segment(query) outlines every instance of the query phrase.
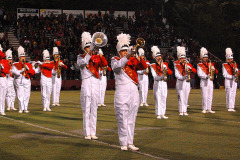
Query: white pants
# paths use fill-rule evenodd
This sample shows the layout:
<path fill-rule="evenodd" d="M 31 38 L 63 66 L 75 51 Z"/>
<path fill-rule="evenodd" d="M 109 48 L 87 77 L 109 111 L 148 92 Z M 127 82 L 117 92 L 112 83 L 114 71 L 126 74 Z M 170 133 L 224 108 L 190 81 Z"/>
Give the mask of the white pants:
<path fill-rule="evenodd" d="M 141 101 L 142 104 L 146 104 L 147 103 L 148 89 L 149 82 L 147 81 L 141 81 L 143 82 L 139 82 L 140 97 Z"/>
<path fill-rule="evenodd" d="M 212 81 L 209 79 L 205 80 L 201 80 L 201 86 L 202 102 L 202 109 L 205 110 L 211 111 L 212 109 L 213 92 L 213 81 Z"/>
<path fill-rule="evenodd" d="M 6 97 L 7 107 L 13 109 L 14 107 L 15 100 L 16 96 L 16 93 L 14 87 L 13 81 L 8 80 L 10 81 L 6 82 L 8 83 L 8 85 Z"/>
<path fill-rule="evenodd" d="M 233 80 L 228 84 L 231 84 L 227 86 L 225 85 L 226 101 L 226 105 L 228 109 L 234 109 L 235 107 L 236 92 L 237 88 L 237 83 Z M 226 82 L 226 79 L 225 80 Z"/>
<path fill-rule="evenodd" d="M 154 93 L 155 105 L 155 111 L 156 115 L 161 115 L 161 116 L 165 115 L 166 111 L 166 103 L 168 90 L 167 87 L 167 82 L 163 81 L 154 81 L 153 89 Z"/>
<path fill-rule="evenodd" d="M 40 79 L 41 87 L 41 92 L 42 98 L 43 108 L 46 109 L 50 109 L 50 101 L 52 89 L 52 78 L 45 77 L 45 76 L 41 74 L 41 81 Z"/>
<path fill-rule="evenodd" d="M 102 76 L 100 80 L 100 85 L 99 83 L 100 87 L 100 93 L 99 100 L 99 104 L 104 104 L 105 94 L 107 85 L 107 81 L 106 76 Z"/>
<path fill-rule="evenodd" d="M 121 146 L 125 146 L 133 144 L 134 135 L 135 125 L 136 118 L 139 106 L 139 97 L 138 86 L 131 82 L 130 83 L 122 85 L 118 85 L 117 84 L 115 93 L 114 102 L 115 112 L 118 124 L 118 129 L 119 141 Z"/>
<path fill-rule="evenodd" d="M 81 91 L 81 106 L 83 114 L 83 124 L 84 132 L 85 136 L 94 135 L 96 135 L 97 116 L 98 103 L 99 97 L 99 79 L 96 78 L 92 76 L 88 78 L 82 80 Z"/>
<path fill-rule="evenodd" d="M 178 97 L 179 112 L 181 113 L 182 112 L 187 112 L 188 99 L 190 91 L 190 82 L 186 82 L 186 80 L 182 81 L 181 80 L 177 80 L 176 86 Z"/>
<path fill-rule="evenodd" d="M 31 83 L 30 79 L 23 78 L 21 84 L 21 79 L 15 79 L 14 82 L 15 89 L 17 96 L 19 107 L 19 111 L 28 110 L 28 106 L 30 97 L 31 89 Z"/>
<path fill-rule="evenodd" d="M 59 103 L 60 93 L 62 83 L 62 79 L 61 75 L 60 78 L 57 78 L 57 75 L 54 76 L 53 74 L 52 79 L 52 102 L 53 104 L 58 103 Z"/>
<path fill-rule="evenodd" d="M 7 90 L 7 78 L 5 77 L 0 77 L 0 113 L 4 113 L 5 111 L 5 102 Z"/>

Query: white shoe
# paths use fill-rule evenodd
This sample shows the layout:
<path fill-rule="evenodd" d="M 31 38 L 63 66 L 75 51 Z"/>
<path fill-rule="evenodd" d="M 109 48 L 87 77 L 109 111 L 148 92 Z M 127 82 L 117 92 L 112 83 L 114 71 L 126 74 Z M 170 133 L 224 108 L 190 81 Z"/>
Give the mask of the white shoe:
<path fill-rule="evenodd" d="M 45 109 L 48 111 L 51 111 L 51 109 L 49 108 Z"/>
<path fill-rule="evenodd" d="M 16 111 L 17 109 L 16 108 L 12 108 L 12 110 Z"/>
<path fill-rule="evenodd" d="M 215 111 L 210 110 L 207 112 L 212 113 L 213 113 L 214 115 Z"/>
<path fill-rule="evenodd" d="M 127 151 L 128 150 L 127 146 L 121 146 L 121 150 L 123 151 Z"/>
<path fill-rule="evenodd" d="M 29 113 L 29 111 L 27 110 L 23 111 L 26 113 Z"/>
<path fill-rule="evenodd" d="M 188 108 L 190 105 L 187 105 Z"/>
<path fill-rule="evenodd" d="M 55 102 L 54 104 L 53 102 L 52 106 L 56 106 Z"/>
<path fill-rule="evenodd" d="M 44 108 L 43 110 L 45 113 L 46 109 L 46 108 Z"/>
<path fill-rule="evenodd" d="M 22 113 L 24 111 L 20 110 L 19 109 L 19 113 Z"/>
<path fill-rule="evenodd" d="M 168 119 L 168 117 L 164 115 L 161 117 L 164 119 Z"/>
<path fill-rule="evenodd" d="M 1 115 L 3 116 L 7 115 L 3 112 L 1 112 Z"/>
<path fill-rule="evenodd" d="M 150 106 L 146 103 L 143 105 L 146 107 Z"/>
<path fill-rule="evenodd" d="M 186 113 L 188 112 L 184 112 L 183 114 L 184 116 L 188 116 L 189 114 Z"/>
<path fill-rule="evenodd" d="M 140 107 L 143 107 L 143 104 L 141 102 Z"/>
<path fill-rule="evenodd" d="M 98 107 L 101 107 L 101 104 L 98 104 Z"/>
<path fill-rule="evenodd" d="M 57 106 L 60 106 L 60 104 L 58 103 L 54 104 Z"/>
<path fill-rule="evenodd" d="M 180 112 L 179 116 L 183 116 L 183 112 Z"/>
<path fill-rule="evenodd" d="M 10 111 L 10 108 L 8 106 L 7 111 Z"/>
<path fill-rule="evenodd" d="M 128 145 L 128 147 L 130 150 L 137 151 L 139 150 L 139 148 L 134 146 L 135 145 Z"/>
<path fill-rule="evenodd" d="M 106 105 L 105 104 L 101 104 L 102 107 L 106 107 Z"/>
<path fill-rule="evenodd" d="M 236 112 L 236 110 L 232 109 L 228 109 L 229 112 Z"/>
<path fill-rule="evenodd" d="M 157 115 L 157 119 L 161 119 L 161 118 L 160 114 L 158 117 Z"/>
<path fill-rule="evenodd" d="M 203 112 L 204 114 L 208 112 L 206 110 L 202 110 L 202 114 Z"/>
<path fill-rule="evenodd" d="M 91 136 L 85 136 L 85 139 L 90 140 L 91 140 Z"/>
<path fill-rule="evenodd" d="M 91 135 L 91 139 L 96 140 L 98 139 L 98 137 L 94 135 Z"/>

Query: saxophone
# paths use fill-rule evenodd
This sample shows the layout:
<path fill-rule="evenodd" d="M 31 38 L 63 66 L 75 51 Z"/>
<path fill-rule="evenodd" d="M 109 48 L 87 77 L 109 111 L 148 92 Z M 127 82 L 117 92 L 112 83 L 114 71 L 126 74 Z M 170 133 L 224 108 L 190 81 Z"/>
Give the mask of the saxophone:
<path fill-rule="evenodd" d="M 57 74 L 57 78 L 60 78 L 61 74 L 61 70 L 60 59 L 60 54 L 58 57 L 58 63 Z"/>
<path fill-rule="evenodd" d="M 161 69 L 164 76 L 163 80 L 164 80 L 166 83 L 168 79 L 167 78 L 167 69 L 165 67 L 163 70 L 163 60 L 161 60 L 160 65 L 161 65 Z"/>
<path fill-rule="evenodd" d="M 190 82 L 191 78 L 190 76 L 191 72 L 192 71 L 188 69 L 188 61 L 186 60 L 184 61 L 185 65 L 185 70 L 187 77 L 186 82 Z"/>
<path fill-rule="evenodd" d="M 106 76 L 107 68 L 107 66 L 104 66 L 103 69 L 103 76 Z"/>
<path fill-rule="evenodd" d="M 210 80 L 213 81 L 214 80 L 214 76 L 215 70 L 212 69 L 212 64 L 210 59 L 209 61 L 209 68 Z"/>
<path fill-rule="evenodd" d="M 238 83 L 239 79 L 239 73 L 237 69 L 237 65 L 235 61 L 231 62 L 234 63 L 234 74 L 235 82 Z"/>

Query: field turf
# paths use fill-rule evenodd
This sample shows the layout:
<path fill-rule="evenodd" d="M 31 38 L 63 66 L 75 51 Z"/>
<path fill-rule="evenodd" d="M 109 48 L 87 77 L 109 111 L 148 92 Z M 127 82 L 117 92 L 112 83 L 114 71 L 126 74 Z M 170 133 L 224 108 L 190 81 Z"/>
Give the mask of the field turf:
<path fill-rule="evenodd" d="M 240 90 L 237 91 L 236 106 L 237 113 L 227 112 L 225 100 L 225 94 L 224 90 L 214 90 L 213 110 L 217 112 L 214 114 L 201 114 L 201 90 L 191 90 L 189 101 L 188 117 L 183 117 L 178 115 L 178 108 L 176 90 L 172 89 L 168 91 L 167 108 L 167 115 L 170 119 L 164 120 L 156 119 L 154 102 L 152 89 L 149 92 L 148 99 L 149 107 L 140 107 L 137 118 L 136 124 L 134 144 L 141 149 L 139 152 L 126 151 L 127 152 L 120 151 L 117 130 L 117 123 L 113 108 L 114 96 L 114 91 L 107 91 L 105 100 L 107 107 L 99 107 L 98 112 L 97 131 L 98 141 L 85 140 L 83 135 L 82 114 L 80 103 L 80 91 L 61 91 L 60 107 L 52 107 L 52 112 L 43 112 L 42 108 L 41 93 L 37 91 L 31 93 L 29 108 L 30 113 L 24 113 L 20 114 L 16 111 L 6 111 L 6 116 L 0 116 L 0 160 L 6 160 L 51 159 L 55 160 L 68 159 L 70 160 L 75 159 L 115 159 L 113 160 L 122 159 L 174 159 L 178 160 L 185 159 L 192 159 L 196 160 L 201 159 L 207 160 L 214 159 L 240 159 Z M 17 101 L 14 106 L 18 108 Z"/>

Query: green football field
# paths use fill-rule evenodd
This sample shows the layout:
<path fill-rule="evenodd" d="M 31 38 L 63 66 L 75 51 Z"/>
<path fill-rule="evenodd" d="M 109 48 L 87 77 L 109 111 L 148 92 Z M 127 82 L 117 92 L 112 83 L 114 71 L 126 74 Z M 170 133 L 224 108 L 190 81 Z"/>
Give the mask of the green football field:
<path fill-rule="evenodd" d="M 26 113 L 20 114 L 16 111 L 7 112 L 5 117 L 0 116 L 0 159 L 3 160 L 19 159 L 23 160 L 34 159 L 52 159 L 56 160 L 65 159 L 105 159 L 127 159 L 174 159 L 178 160 L 183 159 L 202 159 L 206 160 L 215 159 L 240 159 L 240 91 L 237 92 L 236 105 L 237 112 L 227 112 L 225 101 L 225 90 L 214 90 L 213 110 L 217 112 L 214 114 L 201 114 L 201 93 L 199 89 L 191 90 L 189 101 L 188 117 L 183 117 L 178 115 L 178 108 L 176 90 L 172 89 L 168 91 L 167 108 L 167 115 L 170 119 L 164 120 L 156 119 L 154 102 L 152 89 L 149 92 L 148 99 L 149 107 L 143 107 L 139 108 L 136 124 L 134 144 L 141 149 L 139 152 L 125 151 L 120 151 L 117 132 L 117 123 L 113 107 L 114 91 L 107 91 L 105 100 L 107 107 L 99 107 L 98 112 L 97 131 L 98 141 L 84 140 L 82 118 L 82 113 L 80 105 L 80 91 L 61 91 L 61 107 L 52 107 L 52 112 L 43 112 L 42 108 L 41 93 L 37 91 L 31 93 L 29 108 L 30 113 Z M 16 102 L 15 106 L 18 108 Z"/>

